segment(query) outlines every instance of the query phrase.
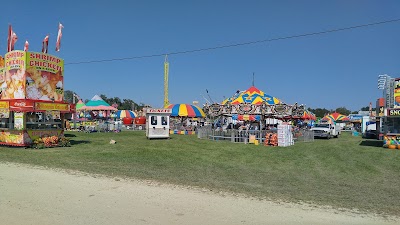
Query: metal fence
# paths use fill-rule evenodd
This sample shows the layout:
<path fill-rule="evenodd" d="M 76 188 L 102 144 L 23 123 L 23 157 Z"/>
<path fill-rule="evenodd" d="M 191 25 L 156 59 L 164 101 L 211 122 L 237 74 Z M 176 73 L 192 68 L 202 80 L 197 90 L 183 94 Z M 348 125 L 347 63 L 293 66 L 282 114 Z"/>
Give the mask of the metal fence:
<path fill-rule="evenodd" d="M 300 142 L 313 142 L 314 140 L 314 134 L 312 130 L 304 129 L 301 129 L 293 131 L 293 136 L 295 141 Z"/>
<path fill-rule="evenodd" d="M 260 144 L 265 141 L 267 133 L 277 133 L 277 130 L 248 130 L 226 129 L 227 130 L 214 129 L 210 126 L 205 126 L 197 128 L 197 137 L 201 139 L 207 139 L 219 141 L 227 141 L 237 143 L 249 143 L 250 135 L 254 135 L 255 140 L 258 140 Z M 302 129 L 300 130 L 293 131 L 293 137 L 295 142 L 310 142 L 314 141 L 313 131 L 309 130 L 304 130 Z"/>
<path fill-rule="evenodd" d="M 81 132 L 85 132 L 89 133 L 94 132 L 117 132 L 121 131 L 122 127 L 122 125 L 118 123 L 110 122 L 103 122 L 97 121 L 99 122 L 96 122 L 88 124 L 83 124 L 77 125 L 77 129 Z"/>

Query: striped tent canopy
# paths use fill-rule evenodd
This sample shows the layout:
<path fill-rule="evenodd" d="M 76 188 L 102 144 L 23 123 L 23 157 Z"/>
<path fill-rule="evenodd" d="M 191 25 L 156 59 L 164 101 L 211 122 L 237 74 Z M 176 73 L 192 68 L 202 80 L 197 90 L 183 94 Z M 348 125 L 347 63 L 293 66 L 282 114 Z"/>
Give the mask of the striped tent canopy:
<path fill-rule="evenodd" d="M 100 97 L 101 96 L 96 95 L 88 102 L 87 102 L 85 106 L 81 107 L 81 110 L 106 110 L 117 111 L 117 109 L 116 108 L 111 106 Z"/>
<path fill-rule="evenodd" d="M 76 110 L 80 110 L 84 105 L 85 107 L 85 105 L 82 100 L 79 100 L 77 104 L 76 105 Z"/>
<path fill-rule="evenodd" d="M 192 105 L 188 104 L 172 104 L 167 107 L 167 108 L 172 109 L 172 111 L 171 116 L 174 117 L 204 117 L 206 116 L 202 109 L 197 106 Z"/>
<path fill-rule="evenodd" d="M 268 104 L 269 105 L 279 104 L 280 100 L 261 91 L 254 86 L 252 86 L 247 90 L 241 93 L 235 98 L 235 94 L 234 96 L 223 101 L 222 104 L 224 105 L 229 103 L 234 105 L 237 104 L 245 103 L 249 103 L 253 105 L 258 105 L 264 103 Z"/>
<path fill-rule="evenodd" d="M 349 118 L 346 116 L 342 114 L 335 112 L 333 113 L 325 116 L 320 120 L 325 121 L 340 122 L 345 121 L 349 121 Z"/>

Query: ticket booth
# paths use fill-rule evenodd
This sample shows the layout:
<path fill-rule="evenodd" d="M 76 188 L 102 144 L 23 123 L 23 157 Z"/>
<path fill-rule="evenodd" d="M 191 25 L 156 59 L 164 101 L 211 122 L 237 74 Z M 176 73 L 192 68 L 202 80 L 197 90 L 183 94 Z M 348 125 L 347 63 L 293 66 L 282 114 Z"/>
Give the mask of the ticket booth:
<path fill-rule="evenodd" d="M 170 116 L 172 112 L 172 109 L 162 109 L 148 108 L 146 112 L 146 135 L 148 139 L 157 138 L 169 138 Z"/>

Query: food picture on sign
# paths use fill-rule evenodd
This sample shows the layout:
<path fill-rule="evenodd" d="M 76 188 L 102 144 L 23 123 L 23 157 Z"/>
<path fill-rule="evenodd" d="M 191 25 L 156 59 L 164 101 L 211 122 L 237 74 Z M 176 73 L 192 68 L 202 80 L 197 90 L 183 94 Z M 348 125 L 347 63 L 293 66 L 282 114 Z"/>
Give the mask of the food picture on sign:
<path fill-rule="evenodd" d="M 0 83 L 1 99 L 25 99 L 25 73 L 26 53 L 22 51 L 13 51 L 9 52 L 5 55 L 5 58 L 3 72 L 0 71 L 1 76 L 0 79 Z"/>
<path fill-rule="evenodd" d="M 25 97 L 25 91 L 24 93 L 25 85 L 24 78 L 25 70 L 21 69 L 15 69 L 11 70 L 6 70 L 3 76 L 0 77 L 0 81 L 1 99 L 24 99 Z"/>
<path fill-rule="evenodd" d="M 27 98 L 30 99 L 47 100 L 62 101 L 64 92 L 63 87 L 63 77 L 60 70 L 55 74 L 50 72 L 37 70 L 34 66 L 27 69 L 26 78 L 27 87 L 26 90 Z"/>
<path fill-rule="evenodd" d="M 394 88 L 394 108 L 400 108 L 400 78 L 396 78 L 398 79 L 395 79 Z"/>

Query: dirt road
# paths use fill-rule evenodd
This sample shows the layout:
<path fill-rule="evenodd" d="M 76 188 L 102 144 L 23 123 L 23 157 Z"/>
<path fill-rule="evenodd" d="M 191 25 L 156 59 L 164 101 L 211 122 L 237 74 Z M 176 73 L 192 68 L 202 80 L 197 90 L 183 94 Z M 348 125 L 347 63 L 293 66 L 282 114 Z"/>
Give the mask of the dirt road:
<path fill-rule="evenodd" d="M 98 225 L 107 224 L 137 224 L 141 225 L 154 224 L 214 224 L 218 225 L 229 224 L 333 224 L 358 224 L 362 225 L 393 224 L 400 224 L 400 221 L 388 220 L 368 215 L 317 208 L 301 205 L 278 203 L 228 195 L 221 195 L 197 189 L 191 189 L 169 185 L 154 184 L 143 181 L 131 181 L 101 177 L 95 177 L 83 174 L 71 174 L 71 172 L 53 170 L 22 165 L 0 163 L 0 218 L 1 224 L 37 224 L 44 225 L 81 224 L 87 225 L 94 224 Z"/>

